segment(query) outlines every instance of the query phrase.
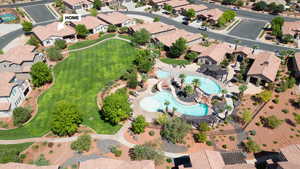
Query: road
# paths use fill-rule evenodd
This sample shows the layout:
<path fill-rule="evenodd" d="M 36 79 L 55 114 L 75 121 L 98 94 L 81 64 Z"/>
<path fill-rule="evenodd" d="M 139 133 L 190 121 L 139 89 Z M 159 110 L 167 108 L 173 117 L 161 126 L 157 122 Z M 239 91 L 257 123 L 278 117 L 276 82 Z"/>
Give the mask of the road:
<path fill-rule="evenodd" d="M 3 8 L 12 8 L 21 7 L 34 5 L 45 4 L 52 2 L 54 0 L 36 0 L 34 1 L 22 3 L 10 4 L 4 5 L 0 5 L 0 9 Z"/>
<path fill-rule="evenodd" d="M 300 52 L 300 49 L 289 48 L 281 46 L 264 43 L 253 40 L 247 39 L 241 37 L 230 35 L 212 32 L 210 31 L 202 31 L 196 28 L 182 24 L 176 21 L 166 17 L 159 15 L 150 13 L 134 11 L 122 11 L 122 13 L 135 15 L 139 15 L 153 18 L 158 17 L 160 18 L 160 22 L 162 22 L 169 25 L 172 25 L 180 29 L 183 29 L 189 32 L 196 33 L 204 33 L 208 35 L 208 37 L 214 39 L 234 44 L 237 39 L 241 41 L 242 42 L 238 44 L 240 45 L 245 46 L 252 48 L 254 45 L 258 45 L 260 49 L 268 51 L 273 51 L 282 50 L 293 49 L 297 51 L 298 52 Z"/>

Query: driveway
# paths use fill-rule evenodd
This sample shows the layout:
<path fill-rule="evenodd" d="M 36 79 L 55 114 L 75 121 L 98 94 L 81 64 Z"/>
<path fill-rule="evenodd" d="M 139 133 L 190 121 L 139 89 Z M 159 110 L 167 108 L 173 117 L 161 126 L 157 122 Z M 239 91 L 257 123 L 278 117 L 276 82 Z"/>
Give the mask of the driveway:
<path fill-rule="evenodd" d="M 257 37 L 264 26 L 265 26 L 266 22 L 262 21 L 252 20 L 247 19 L 243 19 L 239 24 L 228 33 L 230 35 L 232 35 L 240 37 L 249 39 L 256 40 Z"/>
<path fill-rule="evenodd" d="M 24 9 L 36 23 L 40 23 L 49 21 L 57 19 L 55 17 L 49 10 L 45 5 L 41 4 L 38 5 L 26 6 L 25 5 Z"/>

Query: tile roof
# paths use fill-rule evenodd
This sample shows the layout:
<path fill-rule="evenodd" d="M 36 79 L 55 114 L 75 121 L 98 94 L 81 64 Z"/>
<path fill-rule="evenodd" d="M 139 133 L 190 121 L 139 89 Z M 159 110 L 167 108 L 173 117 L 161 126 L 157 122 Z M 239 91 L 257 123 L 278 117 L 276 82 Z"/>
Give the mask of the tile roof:
<path fill-rule="evenodd" d="M 254 57 L 256 58 L 255 60 L 247 74 L 250 75 L 262 75 L 271 81 L 274 81 L 276 77 L 277 72 L 279 68 L 281 61 L 279 58 L 274 55 L 274 53 L 270 52 L 261 52 Z"/>
<path fill-rule="evenodd" d="M 255 165 L 253 164 L 236 164 L 232 165 L 227 165 L 222 169 L 256 169 Z"/>
<path fill-rule="evenodd" d="M 68 4 L 73 6 L 79 4 L 88 4 L 93 3 L 87 0 L 63 0 L 64 2 Z"/>
<path fill-rule="evenodd" d="M 0 62 L 4 61 L 8 61 L 16 64 L 20 64 L 24 61 L 33 61 L 35 56 L 35 53 L 34 55 L 33 51 L 35 48 L 34 46 L 28 45 L 21 45 L 14 47 L 10 49 L 5 53 L 2 55 L 0 55 Z"/>
<path fill-rule="evenodd" d="M 136 32 L 137 31 L 141 29 L 146 29 L 150 34 L 154 34 L 162 32 L 170 31 L 176 29 L 176 27 L 159 22 L 152 22 L 154 23 L 149 23 L 139 24 L 132 26 L 131 29 Z"/>
<path fill-rule="evenodd" d="M 15 76 L 15 74 L 11 72 L 0 72 L 0 96 L 10 96 L 10 95 L 12 88 L 17 84 L 13 83 L 10 83 L 10 82 Z"/>
<path fill-rule="evenodd" d="M 194 9 L 195 12 L 197 12 L 208 9 L 208 7 L 204 5 L 190 4 L 188 5 L 177 7 L 176 6 L 175 10 L 183 10 Z"/>
<path fill-rule="evenodd" d="M 150 0 L 155 4 L 165 2 L 170 0 Z"/>
<path fill-rule="evenodd" d="M 193 169 L 201 169 L 199 168 L 208 169 L 222 169 L 225 165 L 225 164 L 220 153 L 221 152 L 206 150 L 202 150 L 204 151 L 201 151 L 194 153 L 191 154 L 190 157 Z"/>
<path fill-rule="evenodd" d="M 126 161 L 113 159 L 105 158 L 97 158 L 99 159 L 88 160 L 80 163 L 79 169 L 155 169 L 155 167 L 154 162 L 149 160 L 135 161 Z"/>
<path fill-rule="evenodd" d="M 9 110 L 10 108 L 11 103 L 10 105 L 10 103 L 6 101 L 4 102 L 1 101 L 0 104 L 0 110 Z"/>
<path fill-rule="evenodd" d="M 174 8 L 181 6 L 187 5 L 190 3 L 188 1 L 184 0 L 172 0 L 170 1 L 164 2 L 163 4 L 169 5 L 173 7 Z"/>
<path fill-rule="evenodd" d="M 98 19 L 97 17 L 91 16 L 87 16 L 85 17 L 81 17 L 83 18 L 79 21 L 73 22 L 72 23 L 76 25 L 82 24 L 85 25 L 87 29 L 93 29 L 100 25 L 109 25 L 103 21 Z"/>
<path fill-rule="evenodd" d="M 295 54 L 295 62 L 299 72 L 300 70 L 300 52 L 296 53 Z"/>
<path fill-rule="evenodd" d="M 222 16 L 223 12 L 224 11 L 222 11 L 217 8 L 213 8 L 215 9 L 209 9 L 204 11 L 199 15 L 201 15 L 205 17 L 216 21 Z"/>
<path fill-rule="evenodd" d="M 278 164 L 281 168 L 279 169 L 299 169 L 300 167 L 299 161 L 298 163 L 286 162 L 278 162 Z"/>
<path fill-rule="evenodd" d="M 280 149 L 281 153 L 283 154 L 288 161 L 288 162 L 295 163 L 295 164 L 299 163 L 300 159 L 300 145 L 296 144 L 292 144 L 294 145 L 290 145 L 286 147 Z"/>
<path fill-rule="evenodd" d="M 38 166 L 27 164 L 18 163 L 14 163 L 10 162 L 12 163 L 0 164 L 0 168 L 3 169 L 58 169 L 59 167 L 58 165 L 46 166 Z"/>
<path fill-rule="evenodd" d="M 124 14 L 117 12 L 112 12 L 108 13 L 105 13 L 107 14 L 101 13 L 96 16 L 101 19 L 110 24 L 114 24 L 114 25 L 123 23 L 128 20 L 131 20 L 132 18 Z"/>
<path fill-rule="evenodd" d="M 228 43 L 217 43 L 219 44 L 215 44 L 208 46 L 210 47 L 205 47 L 199 44 L 195 44 L 191 46 L 190 50 L 196 52 L 200 53 L 200 56 L 206 56 L 210 57 L 210 58 L 218 63 L 222 62 L 225 57 L 225 54 L 228 53 L 232 53 L 233 51 L 233 50 Z"/>
<path fill-rule="evenodd" d="M 58 22 L 53 22 L 53 23 L 46 25 L 42 26 L 38 26 L 34 28 L 33 27 L 33 31 L 38 38 L 42 41 L 47 39 L 52 36 L 64 37 L 65 36 L 72 35 L 76 33 L 74 29 L 69 26 L 67 26 L 65 25 L 62 29 L 58 29 L 58 24 L 61 24 Z"/>
<path fill-rule="evenodd" d="M 200 34 L 197 34 L 191 33 L 181 29 L 176 29 L 178 30 L 171 31 L 157 36 L 156 39 L 162 43 L 163 44 L 169 47 L 177 40 L 181 37 L 188 41 L 189 42 L 200 39 L 201 38 Z"/>
<path fill-rule="evenodd" d="M 284 23 L 282 27 L 282 33 L 285 34 L 289 34 L 294 35 L 296 31 L 297 32 L 300 32 L 300 21 L 297 21 L 293 22 L 284 22 Z"/>

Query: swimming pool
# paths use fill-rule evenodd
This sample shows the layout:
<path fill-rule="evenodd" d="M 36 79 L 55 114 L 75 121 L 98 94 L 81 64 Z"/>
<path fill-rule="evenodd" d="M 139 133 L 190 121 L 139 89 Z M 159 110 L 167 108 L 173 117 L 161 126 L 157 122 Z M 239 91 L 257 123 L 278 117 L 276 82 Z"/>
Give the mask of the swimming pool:
<path fill-rule="evenodd" d="M 9 22 L 15 20 L 16 20 L 17 17 L 13 14 L 7 13 L 9 14 L 6 14 L 0 15 L 0 20 L 2 20 L 4 22 Z"/>
<path fill-rule="evenodd" d="M 204 91 L 205 93 L 210 94 L 219 94 L 221 91 L 221 87 L 214 81 L 204 77 L 198 76 L 194 76 L 188 75 L 185 79 L 185 83 L 191 84 L 194 79 L 199 79 L 200 81 L 200 89 Z"/>
<path fill-rule="evenodd" d="M 176 111 L 186 115 L 197 116 L 204 116 L 208 114 L 208 106 L 205 104 L 188 105 L 184 105 L 178 102 L 170 93 L 165 91 L 160 91 L 162 92 L 159 92 L 153 96 L 146 97 L 141 100 L 139 104 L 145 111 L 154 112 L 156 112 L 160 110 L 165 110 L 166 106 L 164 105 L 165 101 L 169 101 L 170 103 L 168 107 L 171 112 L 174 106 L 177 110 Z"/>
<path fill-rule="evenodd" d="M 156 70 L 156 75 L 157 77 L 162 79 L 170 77 L 171 73 L 170 75 L 170 72 L 159 70 L 157 72 Z"/>

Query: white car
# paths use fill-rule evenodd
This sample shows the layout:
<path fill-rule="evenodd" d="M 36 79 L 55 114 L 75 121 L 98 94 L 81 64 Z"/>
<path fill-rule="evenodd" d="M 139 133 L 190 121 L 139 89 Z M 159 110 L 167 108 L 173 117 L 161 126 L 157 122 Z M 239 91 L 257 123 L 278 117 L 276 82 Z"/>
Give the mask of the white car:
<path fill-rule="evenodd" d="M 204 31 L 208 31 L 208 28 L 204 26 L 200 26 L 199 29 Z"/>

